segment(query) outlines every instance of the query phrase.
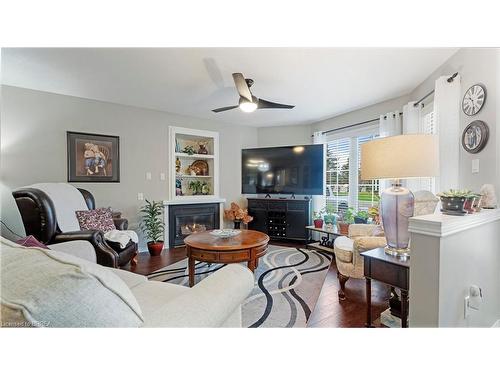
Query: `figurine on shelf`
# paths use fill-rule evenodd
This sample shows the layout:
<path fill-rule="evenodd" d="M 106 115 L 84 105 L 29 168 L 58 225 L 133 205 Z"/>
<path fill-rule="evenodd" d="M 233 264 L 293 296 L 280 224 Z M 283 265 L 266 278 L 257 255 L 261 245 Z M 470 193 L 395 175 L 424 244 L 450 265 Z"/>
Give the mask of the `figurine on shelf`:
<path fill-rule="evenodd" d="M 183 195 L 182 190 L 182 183 L 180 179 L 176 179 L 176 196 L 181 196 Z"/>
<path fill-rule="evenodd" d="M 183 152 L 189 155 L 192 155 L 196 153 L 196 152 L 193 146 L 189 145 L 187 147 L 186 145 L 182 151 Z"/>
<path fill-rule="evenodd" d="M 175 168 L 177 173 L 179 173 L 181 168 L 181 162 L 179 158 L 177 156 L 175 163 Z"/>
<path fill-rule="evenodd" d="M 482 195 L 481 206 L 482 208 L 489 209 L 497 208 L 497 200 L 494 187 L 492 184 L 485 184 L 481 187 L 480 192 L 481 197 Z"/>
<path fill-rule="evenodd" d="M 198 144 L 199 148 L 198 150 L 198 154 L 208 154 L 208 150 L 207 148 L 208 142 L 206 141 L 199 141 Z"/>

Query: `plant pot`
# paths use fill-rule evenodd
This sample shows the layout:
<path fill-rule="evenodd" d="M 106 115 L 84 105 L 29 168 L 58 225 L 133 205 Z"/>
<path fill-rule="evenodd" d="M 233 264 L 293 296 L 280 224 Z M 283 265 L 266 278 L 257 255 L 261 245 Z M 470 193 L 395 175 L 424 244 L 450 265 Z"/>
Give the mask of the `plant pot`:
<path fill-rule="evenodd" d="M 359 224 L 365 224 L 367 223 L 367 219 L 366 218 L 354 217 L 354 223 Z"/>
<path fill-rule="evenodd" d="M 442 206 L 442 210 L 445 211 L 464 212 L 464 205 L 467 199 L 468 198 L 462 197 L 440 197 Z"/>
<path fill-rule="evenodd" d="M 476 197 L 468 197 L 465 202 L 464 205 L 464 210 L 466 210 L 469 214 L 474 213 L 474 202 L 476 199 Z"/>
<path fill-rule="evenodd" d="M 325 225 L 326 224 L 330 224 L 335 225 L 336 223 L 336 216 L 334 215 L 326 215 L 323 217 Z"/>
<path fill-rule="evenodd" d="M 241 225 L 241 221 L 234 221 L 234 229 L 240 229 Z"/>
<path fill-rule="evenodd" d="M 153 241 L 147 243 L 148 250 L 151 256 L 156 256 L 160 255 L 164 245 L 164 243 L 163 241 L 155 242 L 151 242 Z"/>
<path fill-rule="evenodd" d="M 314 227 L 317 228 L 322 228 L 323 226 L 323 219 L 315 219 L 314 222 Z"/>
<path fill-rule="evenodd" d="M 340 234 L 343 235 L 347 236 L 348 235 L 349 223 L 342 222 L 338 222 L 337 225 L 338 225 L 338 229 Z"/>

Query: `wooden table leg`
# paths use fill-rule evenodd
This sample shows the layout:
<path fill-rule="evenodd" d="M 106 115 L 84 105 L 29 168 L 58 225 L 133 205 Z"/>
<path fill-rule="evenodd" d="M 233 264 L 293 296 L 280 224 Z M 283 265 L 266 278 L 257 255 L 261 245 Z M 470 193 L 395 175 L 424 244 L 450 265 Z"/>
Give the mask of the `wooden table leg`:
<path fill-rule="evenodd" d="M 255 259 L 250 259 L 247 264 L 248 267 L 253 273 L 256 267 L 255 263 Z"/>
<path fill-rule="evenodd" d="M 407 328 L 408 326 L 408 291 L 401 289 L 401 324 L 402 328 Z"/>
<path fill-rule="evenodd" d="M 372 324 L 372 319 L 371 298 L 371 280 L 370 278 L 366 278 L 366 305 L 367 311 L 365 327 L 373 327 Z"/>
<path fill-rule="evenodd" d="M 195 276 L 195 262 L 194 258 L 190 257 L 188 259 L 188 266 L 189 282 L 189 286 L 192 287 L 194 286 Z"/>

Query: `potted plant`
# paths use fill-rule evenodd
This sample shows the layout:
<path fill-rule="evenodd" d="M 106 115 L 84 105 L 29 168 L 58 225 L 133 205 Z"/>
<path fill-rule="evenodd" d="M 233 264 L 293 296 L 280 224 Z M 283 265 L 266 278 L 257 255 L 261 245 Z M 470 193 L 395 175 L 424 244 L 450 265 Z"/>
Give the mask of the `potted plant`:
<path fill-rule="evenodd" d="M 352 208 L 348 208 L 344 210 L 339 210 L 339 216 L 337 224 L 338 226 L 339 231 L 341 235 L 348 235 L 348 229 L 350 224 L 354 223 L 354 209 Z"/>
<path fill-rule="evenodd" d="M 357 211 L 354 215 L 354 223 L 361 224 L 366 224 L 368 220 L 369 216 L 368 212 L 366 211 L 360 210 L 362 211 Z"/>
<path fill-rule="evenodd" d="M 468 198 L 472 196 L 470 190 L 457 190 L 451 189 L 448 191 L 437 194 L 440 198 L 442 206 L 443 213 L 458 214 L 465 214 L 464 205 Z"/>
<path fill-rule="evenodd" d="M 474 213 L 474 212 L 478 211 L 478 207 L 479 207 L 482 196 L 478 194 L 470 192 L 469 193 L 466 197 L 466 200 L 464 204 L 464 209 L 470 214 Z"/>
<path fill-rule="evenodd" d="M 224 215 L 226 219 L 233 221 L 234 225 L 234 229 L 240 229 L 241 223 L 247 224 L 253 220 L 252 216 L 248 215 L 248 210 L 240 208 L 238 204 L 232 202 L 229 210 L 224 210 Z"/>
<path fill-rule="evenodd" d="M 164 224 L 161 219 L 162 209 L 162 203 L 153 201 L 151 202 L 146 199 L 146 204 L 141 208 L 142 218 L 140 225 L 141 229 L 149 241 L 147 242 L 148 250 L 153 257 L 160 254 L 163 248 L 164 243 L 163 240 Z"/>
<path fill-rule="evenodd" d="M 334 206 L 331 204 L 327 204 L 326 208 L 325 209 L 325 214 L 323 218 L 324 219 L 324 223 L 328 225 L 328 224 L 335 225 L 336 223 L 336 216 L 334 210 Z"/>
<path fill-rule="evenodd" d="M 198 195 L 202 193 L 202 183 L 198 180 L 193 180 L 195 181 L 190 181 L 188 185 L 189 189 L 192 191 L 192 195 Z"/>
<path fill-rule="evenodd" d="M 323 208 L 318 211 L 314 211 L 313 213 L 313 217 L 314 227 L 317 228 L 322 228 L 323 226 L 323 218 L 324 208 Z"/>

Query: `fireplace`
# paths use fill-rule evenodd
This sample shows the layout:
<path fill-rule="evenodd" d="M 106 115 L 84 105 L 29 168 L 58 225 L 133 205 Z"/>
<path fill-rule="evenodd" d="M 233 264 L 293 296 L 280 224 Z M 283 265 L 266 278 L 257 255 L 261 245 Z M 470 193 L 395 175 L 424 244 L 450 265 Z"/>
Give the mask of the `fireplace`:
<path fill-rule="evenodd" d="M 218 229 L 220 228 L 220 203 L 200 203 L 198 204 L 178 204 L 168 206 L 168 246 L 171 247 L 180 246 L 184 244 L 184 238 L 193 233 L 207 230 Z"/>

